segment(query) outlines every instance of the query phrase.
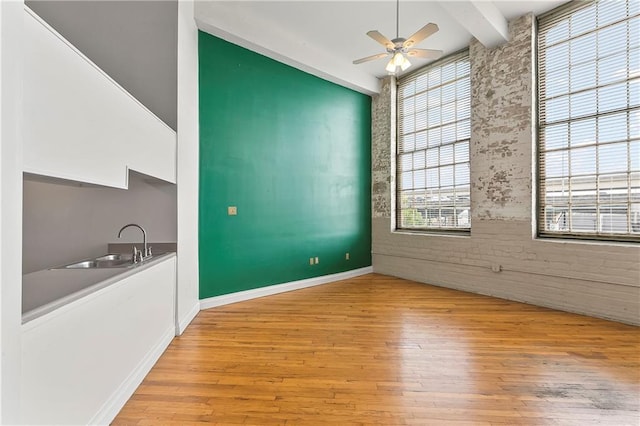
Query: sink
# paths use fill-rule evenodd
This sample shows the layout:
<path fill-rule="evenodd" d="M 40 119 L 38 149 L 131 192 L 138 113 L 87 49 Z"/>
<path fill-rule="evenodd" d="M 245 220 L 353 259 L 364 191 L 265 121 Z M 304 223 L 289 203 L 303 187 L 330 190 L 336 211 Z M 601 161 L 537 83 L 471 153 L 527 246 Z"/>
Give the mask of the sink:
<path fill-rule="evenodd" d="M 132 261 L 132 256 L 124 254 L 110 254 L 102 256 L 93 259 L 80 261 L 51 269 L 91 269 L 114 268 L 127 268 L 135 265 Z"/>
<path fill-rule="evenodd" d="M 95 258 L 97 259 L 94 260 L 99 261 L 113 261 L 124 260 L 131 261 L 133 255 L 129 254 L 108 254 L 106 255 Z"/>

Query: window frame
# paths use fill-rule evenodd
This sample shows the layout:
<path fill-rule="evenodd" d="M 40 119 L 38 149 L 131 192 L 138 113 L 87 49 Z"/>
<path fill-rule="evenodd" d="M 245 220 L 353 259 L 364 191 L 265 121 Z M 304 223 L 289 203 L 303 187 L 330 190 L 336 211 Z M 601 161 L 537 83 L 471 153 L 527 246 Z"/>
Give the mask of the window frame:
<path fill-rule="evenodd" d="M 396 89 L 395 134 L 395 150 L 394 154 L 395 174 L 393 201 L 395 206 L 394 223 L 394 231 L 405 233 L 463 236 L 469 236 L 471 231 L 471 178 L 469 178 L 469 200 L 468 215 L 469 227 L 435 227 L 431 226 L 415 227 L 402 227 L 402 192 L 401 188 L 402 180 L 402 166 L 400 158 L 403 153 L 401 147 L 401 92 L 401 84 L 405 81 L 412 79 L 419 75 L 428 73 L 431 69 L 443 66 L 466 58 L 469 63 L 469 119 L 469 139 L 461 139 L 444 145 L 450 145 L 454 147 L 457 143 L 468 141 L 469 149 L 467 161 L 458 163 L 454 161 L 451 165 L 469 163 L 469 175 L 471 175 L 470 158 L 471 134 L 471 105 L 472 101 L 471 90 L 471 77 L 472 73 L 469 47 L 462 49 L 428 64 L 402 76 L 396 80 Z M 451 123 L 456 123 L 461 120 L 456 120 Z"/>
<path fill-rule="evenodd" d="M 594 0 L 586 2 L 574 0 L 539 16 L 536 21 L 536 39 L 535 46 L 536 70 L 535 89 L 536 110 L 535 132 L 536 136 L 535 153 L 535 179 L 537 195 L 535 199 L 536 234 L 538 238 L 574 240 L 587 240 L 613 243 L 618 242 L 640 242 L 640 234 L 631 234 L 632 218 L 629 209 L 632 204 L 631 187 L 631 175 L 640 173 L 628 167 L 632 158 L 627 158 L 627 171 L 618 173 L 626 175 L 627 183 L 627 223 L 629 227 L 626 233 L 606 232 L 597 231 L 551 230 L 546 229 L 545 220 L 549 217 L 545 214 L 547 209 L 545 185 L 546 174 L 544 169 L 545 165 L 544 154 L 549 151 L 543 145 L 545 138 L 544 132 L 549 123 L 543 121 L 543 91 L 542 84 L 546 84 L 548 75 L 543 75 L 543 51 L 546 47 L 542 46 L 544 29 L 568 19 L 574 14 L 598 2 Z M 565 120 L 568 126 L 577 121 L 585 121 L 592 118 L 598 121 L 600 117 L 605 117 L 624 112 L 627 114 L 627 136 L 625 140 L 627 144 L 627 155 L 631 155 L 631 143 L 637 138 L 632 138 L 629 131 L 631 113 L 637 111 L 639 107 L 631 107 L 628 103 L 625 108 L 608 111 L 602 113 L 596 109 L 595 113 L 577 117 L 569 117 Z M 587 34 L 596 34 L 600 29 L 615 25 L 619 23 L 638 18 L 640 14 L 630 14 L 624 19 L 592 27 L 577 36 L 569 36 L 566 41 L 581 37 Z M 597 182 L 593 189 L 596 194 L 595 207 L 597 213 L 600 205 L 608 206 L 599 201 L 599 188 Z M 627 96 L 629 96 L 629 83 L 638 78 L 627 75 L 626 80 L 621 80 L 627 83 Z M 613 173 L 600 173 L 597 168 L 593 177 L 598 181 L 600 177 Z M 581 176 L 568 173 L 563 179 L 571 180 Z M 569 201 L 565 206 L 567 210 L 565 217 L 569 215 L 572 205 Z M 627 45 L 626 54 L 627 68 L 629 64 L 630 50 Z M 573 148 L 567 143 L 566 154 L 570 156 Z M 597 157 L 600 142 L 596 141 L 594 145 Z M 592 90 L 606 86 L 596 82 Z M 578 91 L 568 90 L 568 96 Z M 596 55 L 594 66 L 601 57 Z M 599 127 L 597 123 L 594 130 L 597 134 Z M 598 70 L 594 69 L 592 73 L 596 74 Z M 555 124 L 552 120 L 551 125 Z"/>

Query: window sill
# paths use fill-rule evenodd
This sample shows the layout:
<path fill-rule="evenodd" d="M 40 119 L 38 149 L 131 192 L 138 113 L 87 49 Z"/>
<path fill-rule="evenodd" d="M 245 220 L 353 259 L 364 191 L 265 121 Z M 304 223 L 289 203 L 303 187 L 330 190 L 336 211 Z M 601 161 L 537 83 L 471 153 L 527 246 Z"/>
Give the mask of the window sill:
<path fill-rule="evenodd" d="M 579 244 L 606 246 L 618 246 L 637 247 L 640 242 L 638 239 L 614 239 L 596 238 L 585 235 L 585 236 L 569 234 L 538 234 L 535 238 L 536 241 L 556 243 Z"/>
<path fill-rule="evenodd" d="M 465 239 L 470 238 L 471 233 L 470 230 L 450 231 L 419 230 L 405 229 L 400 228 L 398 229 L 393 229 L 391 234 L 406 235 L 424 236 L 433 237 L 443 237 L 447 238 L 451 237 L 456 238 L 461 238 Z"/>

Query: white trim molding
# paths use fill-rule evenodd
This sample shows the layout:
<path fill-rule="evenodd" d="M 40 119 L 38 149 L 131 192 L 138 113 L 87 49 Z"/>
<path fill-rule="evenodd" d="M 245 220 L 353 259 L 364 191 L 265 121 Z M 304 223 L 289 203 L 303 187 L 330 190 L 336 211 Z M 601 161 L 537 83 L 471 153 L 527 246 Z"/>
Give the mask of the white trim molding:
<path fill-rule="evenodd" d="M 200 309 L 202 310 L 234 303 L 272 295 L 301 289 L 347 279 L 371 273 L 373 272 L 373 266 L 356 269 L 339 273 L 279 284 L 228 294 L 200 300 Z"/>
<path fill-rule="evenodd" d="M 181 318 L 175 318 L 177 319 L 175 335 L 180 336 L 185 330 L 196 316 L 202 307 L 200 305 L 197 301 L 190 310 Z"/>

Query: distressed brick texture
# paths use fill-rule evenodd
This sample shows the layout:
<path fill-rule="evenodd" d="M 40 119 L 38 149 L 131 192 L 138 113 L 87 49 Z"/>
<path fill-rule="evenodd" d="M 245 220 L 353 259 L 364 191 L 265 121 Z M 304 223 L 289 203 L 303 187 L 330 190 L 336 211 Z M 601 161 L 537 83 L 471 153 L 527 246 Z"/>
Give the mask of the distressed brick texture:
<path fill-rule="evenodd" d="M 380 94 L 374 97 L 372 101 L 372 214 L 373 218 L 382 217 L 390 217 L 392 209 L 391 192 L 393 181 L 392 166 L 395 162 L 392 158 L 393 148 L 395 137 L 394 125 L 395 119 L 395 103 L 388 100 L 396 98 L 396 83 L 394 77 L 388 77 L 381 81 L 381 87 Z"/>
<path fill-rule="evenodd" d="M 373 101 L 372 189 L 373 217 L 373 271 L 441 286 L 453 288 L 640 325 L 640 246 L 635 244 L 538 239 L 534 235 L 535 95 L 534 29 L 535 19 L 530 13 L 509 23 L 510 41 L 496 49 L 487 49 L 474 39 L 470 45 L 472 104 L 471 161 L 472 230 L 469 236 L 433 235 L 392 231 L 395 162 L 393 149 L 395 137 L 395 81 L 389 78 L 382 80 L 382 91 Z"/>

